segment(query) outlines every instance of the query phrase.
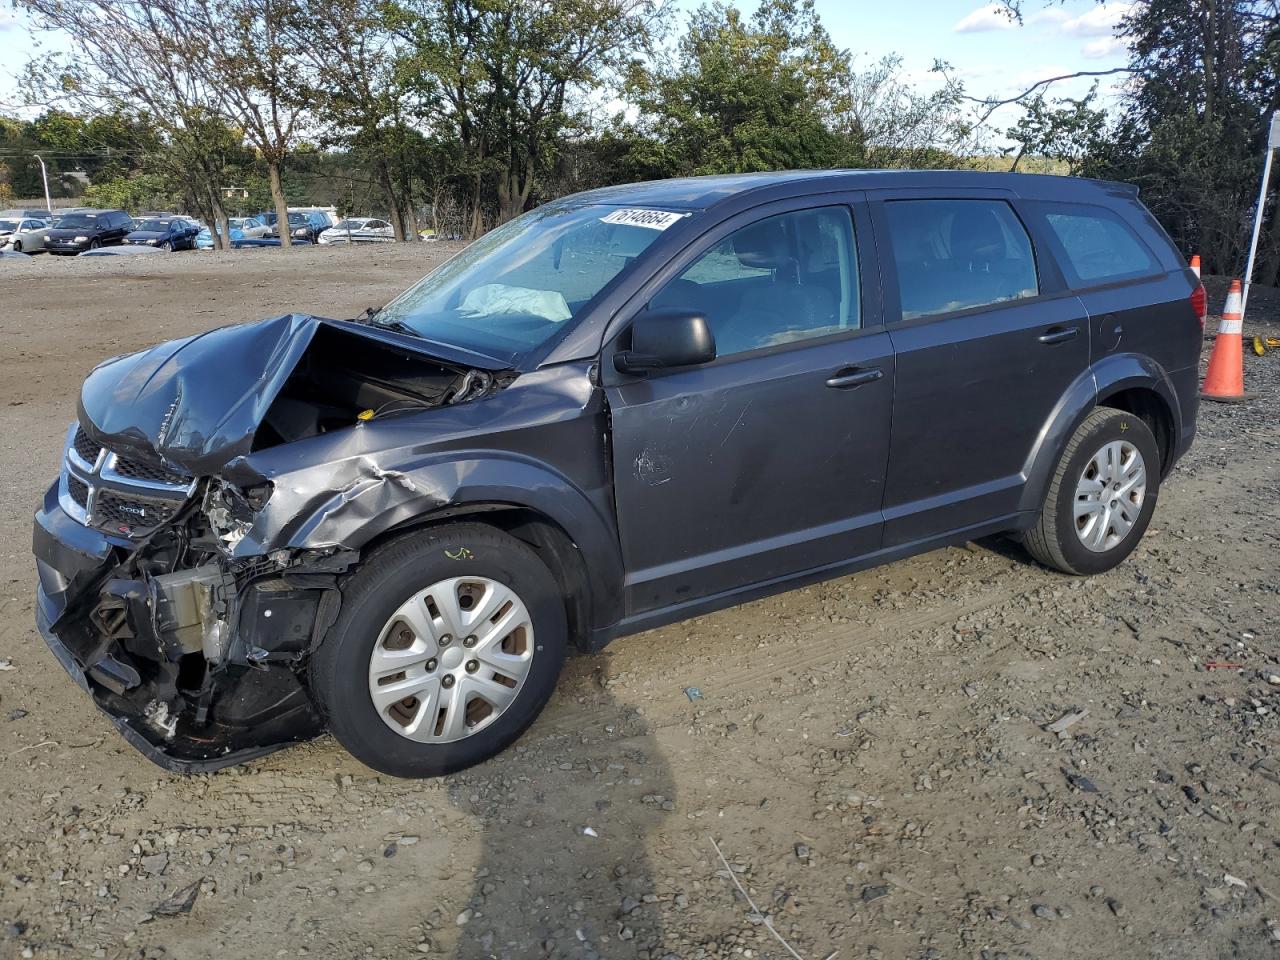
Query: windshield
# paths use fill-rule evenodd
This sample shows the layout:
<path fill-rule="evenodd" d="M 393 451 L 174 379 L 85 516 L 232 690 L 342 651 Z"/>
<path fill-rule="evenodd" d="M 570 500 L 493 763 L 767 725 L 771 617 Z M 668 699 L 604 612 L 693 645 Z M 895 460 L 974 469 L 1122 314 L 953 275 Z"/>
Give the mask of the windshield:
<path fill-rule="evenodd" d="M 352 231 L 361 229 L 367 221 L 349 218 L 340 221 L 331 229 L 339 231 L 352 230 Z"/>
<path fill-rule="evenodd" d="M 671 225 L 688 214 L 627 210 L 597 206 L 567 208 L 560 204 L 549 204 L 515 219 L 485 235 L 385 307 L 374 317 L 374 323 L 400 323 L 426 338 L 457 345 L 498 358 L 531 351 L 556 336 L 579 311 Z"/>
<path fill-rule="evenodd" d="M 18 229 L 18 222 L 11 220 L 0 220 L 0 232 L 11 232 Z"/>
<path fill-rule="evenodd" d="M 70 214 L 62 217 L 58 222 L 58 226 L 63 229 L 94 228 L 99 225 L 96 215 L 90 214 Z"/>
<path fill-rule="evenodd" d="M 170 220 L 152 219 L 144 219 L 146 220 L 135 221 L 133 227 L 135 231 L 160 232 L 164 232 L 169 228 Z"/>

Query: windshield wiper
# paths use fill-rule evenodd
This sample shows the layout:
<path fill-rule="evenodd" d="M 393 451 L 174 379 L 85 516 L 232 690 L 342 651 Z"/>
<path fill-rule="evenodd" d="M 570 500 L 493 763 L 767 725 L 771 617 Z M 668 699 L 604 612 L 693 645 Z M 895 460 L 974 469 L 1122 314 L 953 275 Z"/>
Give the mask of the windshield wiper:
<path fill-rule="evenodd" d="M 398 320 L 388 318 L 378 319 L 382 308 L 370 307 L 351 321 L 421 338 L 420 333 L 402 322 Z"/>

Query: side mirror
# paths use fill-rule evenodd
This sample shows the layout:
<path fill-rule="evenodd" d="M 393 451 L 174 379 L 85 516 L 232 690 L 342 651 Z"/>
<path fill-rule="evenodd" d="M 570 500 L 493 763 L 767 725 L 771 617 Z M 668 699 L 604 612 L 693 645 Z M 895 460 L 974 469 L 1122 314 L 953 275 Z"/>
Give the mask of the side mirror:
<path fill-rule="evenodd" d="M 634 321 L 631 328 L 631 349 L 616 354 L 614 360 L 615 368 L 621 372 L 631 374 L 643 374 L 653 370 L 702 364 L 714 360 L 716 356 L 714 339 L 704 314 L 686 308 L 642 312 Z"/>

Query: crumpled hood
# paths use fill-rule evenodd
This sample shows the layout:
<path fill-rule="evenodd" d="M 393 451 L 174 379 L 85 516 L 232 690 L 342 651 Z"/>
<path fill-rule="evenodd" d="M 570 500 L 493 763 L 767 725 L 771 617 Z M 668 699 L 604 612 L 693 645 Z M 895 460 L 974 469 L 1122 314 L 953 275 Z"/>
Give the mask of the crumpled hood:
<path fill-rule="evenodd" d="M 94 369 L 84 383 L 79 402 L 79 423 L 95 440 L 119 452 L 133 452 L 145 458 L 157 456 L 198 476 L 214 475 L 230 461 L 250 453 L 255 432 L 321 326 L 328 325 L 357 336 L 367 337 L 465 367 L 500 371 L 506 363 L 465 350 L 364 325 L 295 314 L 251 323 L 224 327 L 109 360 Z"/>

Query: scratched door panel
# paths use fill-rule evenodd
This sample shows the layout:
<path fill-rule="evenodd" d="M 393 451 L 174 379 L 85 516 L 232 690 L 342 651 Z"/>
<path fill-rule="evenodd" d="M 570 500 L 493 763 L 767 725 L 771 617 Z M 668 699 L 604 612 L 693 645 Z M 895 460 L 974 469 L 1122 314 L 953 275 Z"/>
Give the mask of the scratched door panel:
<path fill-rule="evenodd" d="M 801 345 L 619 385 L 609 390 L 612 415 L 617 507 L 627 572 L 627 609 L 635 613 L 714 594 L 872 552 L 880 547 L 882 491 L 888 450 L 894 360 L 887 333 L 870 329 L 852 338 Z M 826 382 L 841 370 L 878 368 L 883 376 L 850 389 L 832 388 Z"/>

